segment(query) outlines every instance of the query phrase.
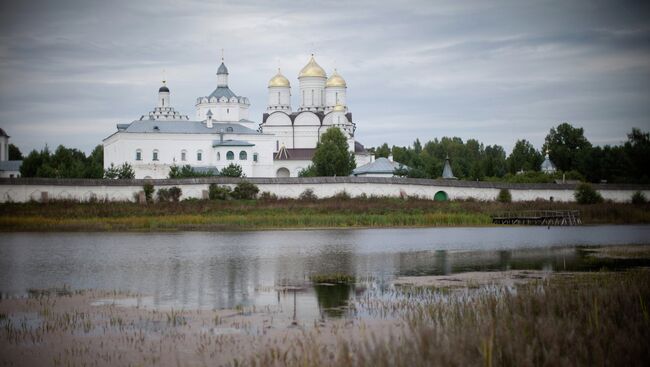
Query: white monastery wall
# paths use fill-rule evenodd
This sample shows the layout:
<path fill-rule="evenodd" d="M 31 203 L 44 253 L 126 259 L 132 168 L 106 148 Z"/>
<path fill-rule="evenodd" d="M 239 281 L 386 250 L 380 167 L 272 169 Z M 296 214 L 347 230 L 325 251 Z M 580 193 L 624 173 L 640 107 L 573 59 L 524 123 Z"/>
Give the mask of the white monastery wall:
<path fill-rule="evenodd" d="M 275 194 L 279 197 L 296 198 L 306 189 L 312 189 L 318 197 L 330 197 L 345 190 L 350 196 L 369 195 L 398 197 L 402 195 L 416 196 L 432 199 L 438 191 L 444 191 L 451 200 L 460 199 L 495 200 L 501 187 L 509 188 L 513 201 L 529 201 L 539 199 L 567 202 L 574 201 L 574 185 L 539 184 L 531 185 L 520 184 L 478 183 L 463 181 L 447 182 L 439 180 L 423 180 L 371 177 L 358 178 L 347 177 L 327 178 L 252 178 L 247 180 L 258 185 L 260 192 L 268 191 Z M 152 182 L 157 189 L 175 186 L 182 188 L 182 199 L 191 198 L 201 198 L 211 182 L 233 186 L 241 179 L 225 178 L 203 178 L 198 179 L 164 180 L 155 181 L 143 180 L 123 180 L 119 181 L 93 180 L 14 179 L 0 179 L 0 202 L 26 202 L 31 200 L 40 201 L 44 191 L 50 200 L 67 199 L 86 201 L 92 198 L 116 201 L 133 201 L 145 182 Z M 650 196 L 650 187 L 614 185 L 594 185 L 604 198 L 616 202 L 629 202 L 634 192 L 642 191 L 646 196 Z"/>

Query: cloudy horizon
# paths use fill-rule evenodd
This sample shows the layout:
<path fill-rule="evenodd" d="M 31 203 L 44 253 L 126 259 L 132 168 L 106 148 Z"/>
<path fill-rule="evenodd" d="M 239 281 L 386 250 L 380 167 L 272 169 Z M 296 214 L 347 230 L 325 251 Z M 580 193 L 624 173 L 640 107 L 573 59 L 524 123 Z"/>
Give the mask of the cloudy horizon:
<path fill-rule="evenodd" d="M 409 145 L 417 138 L 424 141 L 447 136 L 477 139 L 485 144 L 500 144 L 509 152 L 517 139 L 529 139 L 539 150 L 549 129 L 565 121 L 584 129 L 588 140 L 597 145 L 622 143 L 633 127 L 650 130 L 650 12 L 648 6 L 633 1 L 448 2 L 242 1 L 238 2 L 172 1 L 104 2 L 69 0 L 61 1 L 4 1 L 0 6 L 0 125 L 23 152 L 61 144 L 88 152 L 116 130 L 114 125 L 136 120 L 155 106 L 164 68 L 174 108 L 193 119 L 195 98 L 210 94 L 216 86 L 216 72 L 223 48 L 230 74 L 229 83 L 233 92 L 251 99 L 250 119 L 259 123 L 266 106 L 267 84 L 279 65 L 292 84 L 293 108 L 297 108 L 298 71 L 307 63 L 311 52 L 329 75 L 335 67 L 348 83 L 348 105 L 357 126 L 356 138 L 366 146 Z"/>

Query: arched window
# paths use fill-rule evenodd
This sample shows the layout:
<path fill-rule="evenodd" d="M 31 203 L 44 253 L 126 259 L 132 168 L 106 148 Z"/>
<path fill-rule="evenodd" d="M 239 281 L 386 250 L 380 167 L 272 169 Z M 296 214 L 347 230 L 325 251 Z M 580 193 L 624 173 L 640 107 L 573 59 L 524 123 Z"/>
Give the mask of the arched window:
<path fill-rule="evenodd" d="M 227 114 L 229 114 L 229 108 L 227 108 Z"/>
<path fill-rule="evenodd" d="M 136 152 L 136 161 L 141 161 L 142 159 L 142 151 L 141 149 L 137 149 Z"/>
<path fill-rule="evenodd" d="M 338 94 L 338 92 L 335 92 L 335 105 L 337 105 L 339 101 Z"/>
<path fill-rule="evenodd" d="M 232 132 L 235 130 L 231 127 L 227 127 L 226 132 Z"/>
<path fill-rule="evenodd" d="M 186 152 L 187 154 L 186 150 L 182 150 L 181 153 L 181 161 L 186 161 Z"/>
<path fill-rule="evenodd" d="M 200 150 L 198 151 L 197 152 L 197 161 L 202 161 L 202 151 Z"/>
<path fill-rule="evenodd" d="M 220 155 L 220 151 L 219 153 L 218 151 L 216 157 L 218 161 L 221 159 Z"/>
<path fill-rule="evenodd" d="M 306 101 L 305 103 L 305 92 L 303 89 L 302 94 L 302 105 L 305 105 Z"/>
<path fill-rule="evenodd" d="M 314 91 L 312 88 L 311 93 L 311 105 L 314 106 Z"/>
<path fill-rule="evenodd" d="M 158 161 L 159 159 L 159 152 L 156 148 L 153 152 L 152 156 L 152 160 L 154 161 Z"/>
<path fill-rule="evenodd" d="M 254 153 L 253 156 L 253 160 L 254 162 L 258 162 L 259 156 L 259 154 L 258 153 Z"/>
<path fill-rule="evenodd" d="M 278 105 L 282 104 L 281 103 L 281 93 L 279 92 L 277 93 L 278 99 Z"/>
<path fill-rule="evenodd" d="M 239 159 L 242 160 L 247 160 L 247 155 L 246 151 L 240 151 L 239 155 Z"/>
<path fill-rule="evenodd" d="M 229 160 L 234 160 L 234 153 L 232 151 L 228 151 L 226 155 L 226 159 Z"/>

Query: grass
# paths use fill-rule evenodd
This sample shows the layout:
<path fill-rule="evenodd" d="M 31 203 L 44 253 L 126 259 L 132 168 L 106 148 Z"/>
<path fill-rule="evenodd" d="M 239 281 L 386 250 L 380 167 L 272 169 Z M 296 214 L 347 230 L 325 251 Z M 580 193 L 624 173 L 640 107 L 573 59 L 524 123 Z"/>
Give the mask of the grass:
<path fill-rule="evenodd" d="M 534 202 L 512 203 L 484 202 L 465 201 L 441 202 L 412 198 L 407 200 L 396 198 L 354 198 L 345 200 L 327 199 L 304 201 L 287 199 L 273 200 L 257 200 L 217 201 L 197 200 L 174 203 L 160 203 L 144 205 L 122 202 L 101 203 L 53 202 L 45 204 L 35 203 L 12 203 L 0 204 L 0 231 L 154 231 L 177 230 L 231 230 L 297 228 L 364 227 L 387 227 L 472 226 L 491 225 L 490 214 L 503 211 L 536 210 L 580 210 L 584 224 L 613 224 L 650 223 L 650 205 L 640 205 L 605 203 L 590 205 L 581 205 L 569 203 Z"/>
<path fill-rule="evenodd" d="M 333 366 L 427 366 L 446 365 L 523 366 L 534 365 L 573 366 L 610 365 L 643 366 L 650 358 L 650 349 L 647 342 L 650 337 L 650 323 L 647 306 L 650 299 L 650 270 L 643 269 L 629 272 L 580 274 L 570 277 L 555 277 L 546 282 L 539 282 L 521 286 L 516 291 L 480 292 L 471 297 L 465 292 L 450 293 L 445 297 L 423 297 L 417 292 L 428 292 L 421 289 L 412 289 L 414 302 L 406 301 L 396 307 L 408 327 L 385 338 L 367 335 L 357 338 L 340 340 L 334 351 L 319 347 L 318 340 L 309 339 L 293 344 L 286 354 L 281 357 L 271 351 L 261 352 L 242 365 Z"/>

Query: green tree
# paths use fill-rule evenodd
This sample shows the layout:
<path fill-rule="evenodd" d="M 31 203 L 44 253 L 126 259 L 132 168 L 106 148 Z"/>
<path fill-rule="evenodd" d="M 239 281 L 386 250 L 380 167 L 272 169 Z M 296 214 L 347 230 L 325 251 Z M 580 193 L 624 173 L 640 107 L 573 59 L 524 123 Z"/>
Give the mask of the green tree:
<path fill-rule="evenodd" d="M 39 151 L 33 150 L 24 158 L 22 164 L 20 168 L 21 176 L 24 177 L 37 177 L 38 172 L 41 167 L 49 163 L 50 156 L 49 149 L 46 145 L 43 150 Z"/>
<path fill-rule="evenodd" d="M 231 177 L 246 177 L 243 173 L 242 168 L 241 166 L 233 163 L 232 163 L 222 169 L 220 173 L 220 176 Z"/>
<path fill-rule="evenodd" d="M 104 173 L 103 165 L 104 155 L 103 145 L 97 145 L 88 157 L 84 175 L 85 178 L 102 178 Z"/>
<path fill-rule="evenodd" d="M 345 136 L 341 130 L 337 128 L 330 128 L 322 135 L 312 159 L 317 176 L 349 176 L 356 166 L 354 153 L 350 152 L 348 143 Z"/>
<path fill-rule="evenodd" d="M 623 147 L 625 154 L 628 158 L 630 163 L 630 167 L 626 175 L 631 178 L 636 182 L 641 182 L 645 183 L 650 182 L 650 173 L 647 167 L 650 154 L 650 133 L 641 131 L 640 129 L 634 128 L 630 134 L 628 134 L 628 140 Z"/>
<path fill-rule="evenodd" d="M 584 128 L 576 128 L 568 123 L 562 123 L 555 128 L 551 128 L 550 133 L 546 136 L 543 151 L 549 151 L 550 158 L 554 163 L 558 169 L 564 171 L 577 170 L 584 174 L 583 164 L 586 158 L 589 154 L 592 147 L 591 143 L 584 137 Z"/>
<path fill-rule="evenodd" d="M 388 144 L 386 143 L 383 144 L 375 149 L 375 157 L 377 158 L 384 157 L 386 158 L 391 155 L 391 150 Z"/>
<path fill-rule="evenodd" d="M 533 146 L 530 142 L 524 139 L 521 139 L 516 142 L 512 152 L 507 159 L 507 166 L 510 173 L 514 174 L 520 171 L 539 171 L 543 158 L 541 154 Z"/>
<path fill-rule="evenodd" d="M 9 144 L 8 149 L 9 160 L 22 160 L 23 156 L 20 150 L 17 146 L 13 144 Z"/>
<path fill-rule="evenodd" d="M 118 178 L 121 179 L 134 179 L 135 175 L 134 171 L 132 167 L 129 163 L 125 162 L 119 167 L 118 172 Z"/>

